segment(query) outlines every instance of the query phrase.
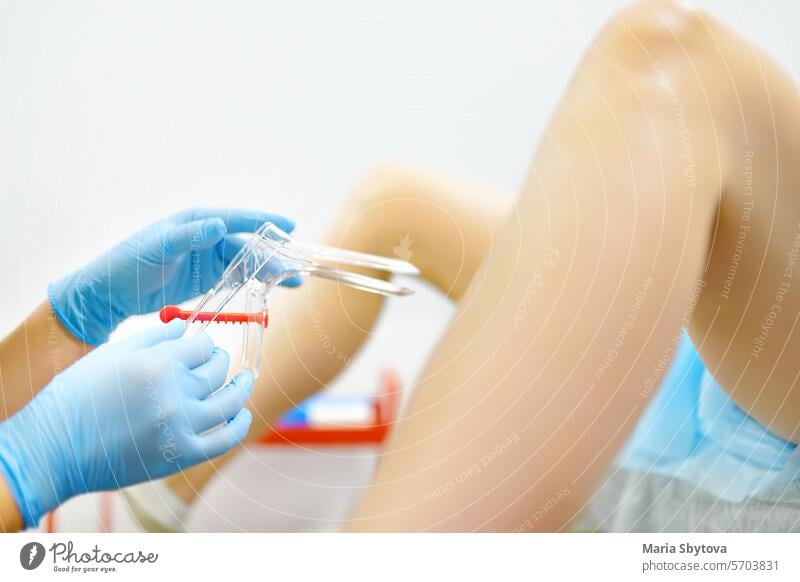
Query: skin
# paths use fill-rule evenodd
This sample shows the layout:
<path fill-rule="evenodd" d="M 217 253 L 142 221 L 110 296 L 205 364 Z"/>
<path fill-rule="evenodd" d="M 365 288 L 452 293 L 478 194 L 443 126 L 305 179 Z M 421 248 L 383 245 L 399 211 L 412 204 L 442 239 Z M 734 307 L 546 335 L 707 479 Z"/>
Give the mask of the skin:
<path fill-rule="evenodd" d="M 0 341 L 0 393 L 2 397 L 1 421 L 11 416 L 23 407 L 60 372 L 91 351 L 93 347 L 78 340 L 62 325 L 51 309 L 49 302 L 45 301 L 36 308 L 33 313 L 6 337 Z M 20 366 L 20 362 L 36 363 L 36 365 Z"/>
<path fill-rule="evenodd" d="M 348 527 L 353 531 L 430 530 L 559 530 L 568 526 L 632 429 L 670 362 L 682 328 L 687 328 L 709 370 L 737 404 L 776 434 L 797 443 L 800 420 L 797 386 L 799 336 L 792 334 L 800 312 L 800 291 L 792 276 L 800 209 L 796 193 L 800 188 L 797 86 L 765 53 L 705 14 L 667 1 L 642 2 L 620 12 L 604 26 L 582 61 L 536 152 L 529 176 L 514 205 L 473 254 L 484 259 L 463 293 L 449 293 L 459 306 L 456 317 L 434 352 L 380 462 L 376 475 Z M 342 366 L 319 363 L 326 359 L 314 350 L 319 341 L 306 331 L 289 356 L 282 344 L 302 321 L 296 318 L 264 351 L 280 371 L 280 380 L 261 384 L 260 402 L 270 418 L 324 383 Z M 326 322 L 345 354 L 359 345 L 378 308 L 361 308 L 351 327 L 344 323 L 350 311 L 338 303 L 324 303 Z M 353 241 L 349 226 L 363 210 L 357 196 L 330 231 L 329 242 L 379 253 L 389 251 L 386 241 L 372 242 L 369 229 Z M 218 467 L 206 467 L 191 474 L 182 496 L 189 501 Z M 407 197 L 406 190 L 385 184 L 370 188 L 386 205 Z M 395 223 L 396 215 L 376 203 L 372 223 L 380 229 Z M 291 378 L 312 369 L 316 384 L 292 392 Z M 444 244 L 434 259 L 451 266 L 463 253 Z M 423 205 L 418 205 L 410 225 L 438 222 Z M 436 264 L 424 267 L 425 277 L 436 278 Z M 414 178 L 391 176 L 391 181 L 414 185 Z M 414 196 L 437 196 L 423 187 L 414 189 Z M 762 334 L 764 317 L 770 317 L 766 340 Z M 471 202 L 454 199 L 454 209 Z M 745 224 L 746 245 L 738 244 Z"/>
<path fill-rule="evenodd" d="M 0 532 L 15 532 L 23 529 L 24 525 L 22 516 L 4 479 L 0 476 Z"/>

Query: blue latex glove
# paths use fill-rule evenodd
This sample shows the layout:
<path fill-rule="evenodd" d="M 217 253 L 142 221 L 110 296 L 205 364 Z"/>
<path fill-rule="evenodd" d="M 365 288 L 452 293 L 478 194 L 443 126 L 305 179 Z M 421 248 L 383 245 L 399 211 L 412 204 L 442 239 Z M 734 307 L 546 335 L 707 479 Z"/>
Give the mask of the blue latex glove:
<path fill-rule="evenodd" d="M 255 211 L 232 209 L 195 209 L 183 212 L 154 224 L 135 234 L 80 270 L 50 285 L 48 291 L 51 306 L 61 322 L 75 337 L 88 344 L 97 345 L 104 343 L 119 323 L 133 315 L 154 312 L 169 304 L 179 304 L 205 292 L 215 284 L 230 261 L 244 243 L 232 234 L 254 232 L 265 222 L 270 221 L 289 233 L 295 225 L 287 218 Z M 295 287 L 299 282 L 296 278 L 285 283 Z"/>
<path fill-rule="evenodd" d="M 26 526 L 36 525 L 41 516 L 75 495 L 94 491 L 114 489 L 166 476 L 228 451 L 246 436 L 252 416 L 243 406 L 252 389 L 252 374 L 243 371 L 221 390 L 215 392 L 225 381 L 229 364 L 228 354 L 214 346 L 209 336 L 203 332 L 179 338 L 184 328 L 184 322 L 174 321 L 120 342 L 104 346 L 85 357 L 59 375 L 23 409 L 0 426 L 0 468 L 24 518 Z"/>

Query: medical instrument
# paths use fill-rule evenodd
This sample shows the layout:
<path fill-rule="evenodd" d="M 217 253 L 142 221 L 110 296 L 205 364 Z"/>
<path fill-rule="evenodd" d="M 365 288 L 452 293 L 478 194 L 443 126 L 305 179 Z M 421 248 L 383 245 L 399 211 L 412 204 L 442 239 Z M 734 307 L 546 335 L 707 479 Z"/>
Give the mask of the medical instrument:
<path fill-rule="evenodd" d="M 294 225 L 290 220 L 265 212 L 237 209 L 190 209 L 152 224 L 129 237 L 87 265 L 48 286 L 48 298 L 52 308 L 61 323 L 73 336 L 90 345 L 99 345 L 105 342 L 117 326 L 128 317 L 157 311 L 166 304 L 180 304 L 208 291 L 217 281 L 243 244 L 237 233 L 253 233 L 267 220 L 291 231 Z M 294 282 L 286 281 L 287 287 Z"/>
<path fill-rule="evenodd" d="M 193 321 L 201 322 L 232 323 L 257 323 L 267 328 L 268 323 L 268 312 L 256 313 L 223 313 L 201 312 L 194 314 L 191 311 L 181 310 L 178 306 L 170 305 L 163 308 L 160 312 L 160 318 L 163 323 L 168 323 L 175 319 L 180 319 L 185 321 L 193 317 Z"/>
<path fill-rule="evenodd" d="M 231 261 L 218 282 L 201 300 L 186 320 L 187 324 L 200 323 L 199 330 L 204 330 L 212 323 L 246 319 L 242 342 L 240 367 L 258 376 L 263 332 L 268 320 L 267 299 L 269 292 L 276 286 L 291 279 L 311 276 L 337 282 L 367 292 L 388 296 L 404 296 L 414 293 L 411 289 L 380 279 L 344 270 L 342 266 L 360 267 L 399 275 L 419 275 L 419 269 L 405 261 L 298 241 L 272 222 L 267 222 L 255 232 Z M 243 313 L 233 314 L 224 310 L 234 298 L 244 299 Z M 251 319 L 253 314 L 263 314 L 263 323 Z M 170 308 L 168 315 L 181 313 Z"/>

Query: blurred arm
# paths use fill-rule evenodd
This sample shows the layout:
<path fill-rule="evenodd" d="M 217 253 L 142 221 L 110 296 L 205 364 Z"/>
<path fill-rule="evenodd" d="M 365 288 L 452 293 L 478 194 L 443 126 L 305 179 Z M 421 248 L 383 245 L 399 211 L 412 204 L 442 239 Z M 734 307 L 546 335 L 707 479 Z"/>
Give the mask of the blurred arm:
<path fill-rule="evenodd" d="M 2 474 L 0 472 L 0 532 L 15 532 L 23 529 L 23 522 L 21 514 L 8 487 Z"/>
<path fill-rule="evenodd" d="M 34 397 L 38 391 L 48 384 L 53 377 L 89 352 L 93 348 L 77 339 L 66 330 L 52 311 L 49 302 L 45 301 L 38 307 L 8 336 L 0 342 L 0 393 L 2 397 L 2 408 L 0 408 L 0 420 L 10 417 Z"/>

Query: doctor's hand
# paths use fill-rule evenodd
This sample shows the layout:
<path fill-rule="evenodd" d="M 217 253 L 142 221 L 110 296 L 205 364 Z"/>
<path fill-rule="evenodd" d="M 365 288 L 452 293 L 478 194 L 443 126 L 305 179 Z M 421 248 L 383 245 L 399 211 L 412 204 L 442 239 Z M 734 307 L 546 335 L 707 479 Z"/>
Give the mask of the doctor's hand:
<path fill-rule="evenodd" d="M 21 411 L 0 425 L 0 468 L 27 526 L 34 526 L 43 514 L 77 494 L 114 489 L 166 476 L 224 453 L 242 441 L 247 433 L 252 416 L 243 406 L 251 391 L 253 379 L 249 372 L 240 373 L 223 389 L 229 365 L 228 355 L 215 347 L 205 332 L 180 338 L 184 322 L 175 322 L 149 330 L 121 342 L 104 346 L 93 352 L 59 375 Z"/>
<path fill-rule="evenodd" d="M 252 233 L 268 220 L 289 233 L 294 227 L 292 221 L 282 217 L 257 211 L 233 209 L 196 209 L 185 211 L 156 223 L 133 235 L 82 269 L 50 285 L 48 291 L 51 306 L 61 322 L 73 336 L 90 345 L 99 345 L 105 342 L 117 325 L 130 316 L 156 311 L 168 304 L 178 304 L 206 292 L 217 282 L 227 265 L 242 246 L 242 241 L 231 235 L 238 233 Z"/>

